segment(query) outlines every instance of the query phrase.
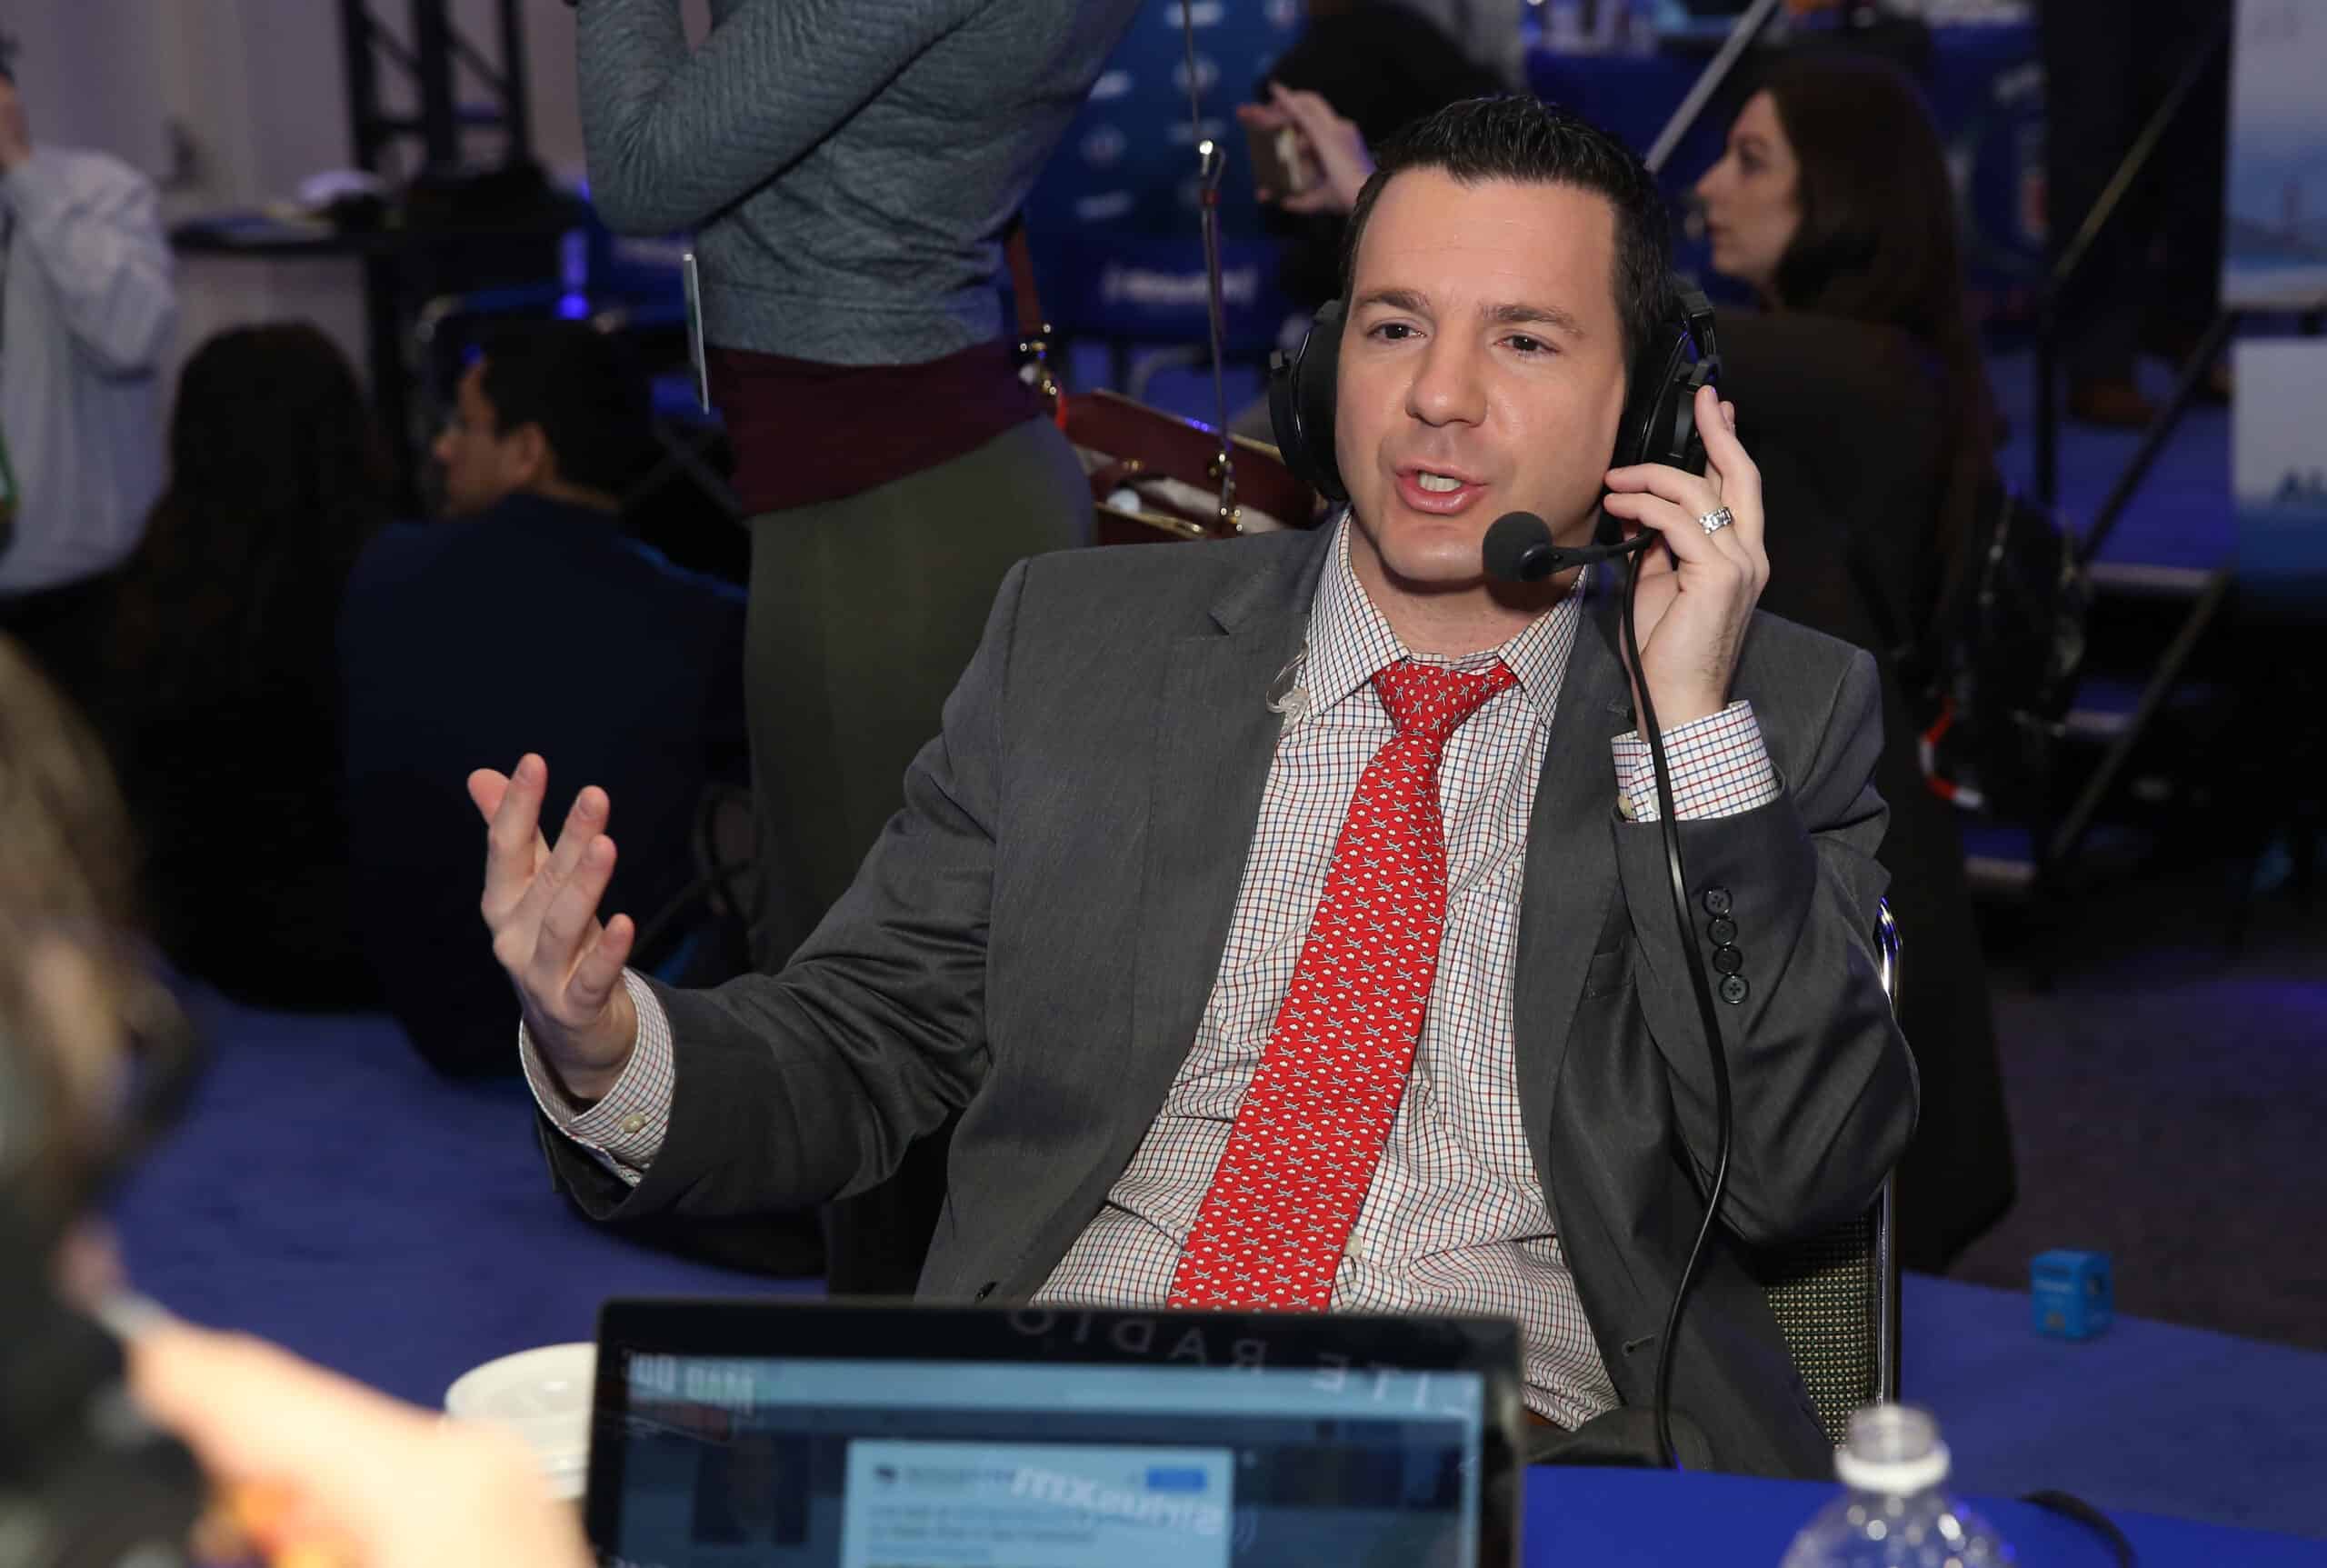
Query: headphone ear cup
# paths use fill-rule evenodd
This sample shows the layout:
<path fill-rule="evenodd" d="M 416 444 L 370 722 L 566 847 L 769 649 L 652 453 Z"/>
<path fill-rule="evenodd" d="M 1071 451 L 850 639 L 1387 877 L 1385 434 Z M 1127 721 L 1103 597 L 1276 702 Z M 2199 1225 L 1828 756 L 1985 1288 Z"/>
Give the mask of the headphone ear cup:
<path fill-rule="evenodd" d="M 1281 349 L 1271 355 L 1269 396 L 1272 424 L 1279 448 L 1292 472 L 1331 503 L 1344 503 L 1350 498 L 1337 466 L 1334 440 L 1338 355 L 1343 321 L 1343 302 L 1333 299 L 1321 307 L 1303 341 L 1289 361 Z"/>
<path fill-rule="evenodd" d="M 1689 367 L 1689 373 L 1676 394 L 1678 400 L 1674 410 L 1671 464 L 1687 472 L 1703 475 L 1709 463 L 1695 412 L 1695 397 L 1701 388 L 1713 382 L 1710 365 L 1701 361 Z"/>
<path fill-rule="evenodd" d="M 1666 371 L 1663 337 L 1643 349 L 1632 366 L 1625 405 L 1610 464 L 1611 467 L 1633 466 L 1651 460 L 1649 454 L 1653 449 L 1653 435 Z"/>
<path fill-rule="evenodd" d="M 1688 467 L 1702 473 L 1702 448 L 1694 431 L 1693 401 L 1697 389 L 1711 379 L 1710 368 L 1690 358 L 1691 339 L 1685 323 L 1668 320 L 1634 365 L 1625 412 L 1611 466 L 1654 464 Z"/>
<path fill-rule="evenodd" d="M 1668 424 L 1667 400 L 1673 347 L 1669 329 L 1660 327 L 1658 335 L 1636 356 L 1629 375 L 1627 396 L 1609 467 L 1626 467 L 1661 460 L 1657 457 L 1659 432 Z M 1595 524 L 1594 543 L 1605 545 L 1620 542 L 1622 526 L 1603 509 Z"/>

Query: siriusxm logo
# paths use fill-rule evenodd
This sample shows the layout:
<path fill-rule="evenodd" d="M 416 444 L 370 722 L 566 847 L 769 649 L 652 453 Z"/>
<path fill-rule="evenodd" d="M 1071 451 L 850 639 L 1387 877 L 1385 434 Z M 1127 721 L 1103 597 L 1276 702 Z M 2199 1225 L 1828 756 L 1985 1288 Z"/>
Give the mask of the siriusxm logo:
<path fill-rule="evenodd" d="M 1083 137 L 1080 145 L 1081 155 L 1086 164 L 1094 168 L 1107 168 L 1121 161 L 1128 146 L 1128 139 L 1121 129 L 1112 125 L 1103 125 L 1094 127 Z"/>
<path fill-rule="evenodd" d="M 1154 307 L 1204 307 L 1208 295 L 1207 278 L 1203 271 L 1183 273 L 1112 265 L 1101 273 L 1101 295 L 1106 302 Z M 1258 267 L 1226 268 L 1222 275 L 1222 296 L 1224 305 L 1249 305 L 1257 298 L 1260 279 Z"/>
<path fill-rule="evenodd" d="M 1149 1469 L 1144 1476 L 1129 1477 L 1127 1484 L 1110 1485 L 1097 1477 L 1029 1466 L 1018 1468 L 1010 1488 L 1010 1495 L 1124 1523 L 1188 1531 L 1198 1536 L 1219 1536 L 1226 1523 L 1226 1509 L 1197 1494 L 1207 1489 L 1204 1473 L 1159 1467 Z"/>

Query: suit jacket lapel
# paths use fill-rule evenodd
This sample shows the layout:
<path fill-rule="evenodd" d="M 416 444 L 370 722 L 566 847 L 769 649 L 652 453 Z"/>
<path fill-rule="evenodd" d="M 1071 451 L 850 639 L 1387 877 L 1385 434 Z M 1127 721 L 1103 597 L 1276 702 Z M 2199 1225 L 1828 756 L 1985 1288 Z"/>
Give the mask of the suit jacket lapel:
<path fill-rule="evenodd" d="M 1136 1078 L 1123 1100 L 1130 1139 L 1120 1154 L 1127 1161 L 1184 1058 L 1213 985 L 1283 720 L 1265 702 L 1273 682 L 1302 649 L 1319 573 L 1331 556 L 1332 527 L 1322 527 L 1313 549 L 1279 554 L 1265 570 L 1235 583 L 1211 608 L 1212 628 L 1178 641 L 1164 655 L 1155 735 L 1145 868 L 1140 893 L 1139 946 L 1134 961 L 1132 1070 Z"/>
<path fill-rule="evenodd" d="M 1629 688 L 1616 648 L 1616 613 L 1622 577 L 1604 573 L 1587 603 L 1559 694 L 1531 820 L 1514 963 L 1514 1057 L 1523 1116 L 1540 1172 L 1547 1172 L 1551 1104 L 1568 1044 L 1570 1024 L 1617 884 L 1613 834 L 1614 794 L 1610 738 L 1633 727 Z"/>

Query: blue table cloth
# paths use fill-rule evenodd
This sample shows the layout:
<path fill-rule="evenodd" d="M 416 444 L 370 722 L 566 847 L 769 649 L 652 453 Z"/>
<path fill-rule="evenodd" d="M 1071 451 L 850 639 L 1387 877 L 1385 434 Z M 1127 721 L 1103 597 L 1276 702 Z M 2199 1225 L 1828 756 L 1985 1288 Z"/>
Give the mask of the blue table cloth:
<path fill-rule="evenodd" d="M 548 1343 L 588 1339 L 607 1295 L 817 1293 L 821 1282 L 772 1280 L 636 1247 L 577 1219 L 555 1195 L 529 1130 L 530 1101 L 521 1084 L 454 1084 L 434 1077 L 386 1018 L 272 1014 L 198 996 L 194 1009 L 219 1047 L 185 1124 L 138 1166 L 114 1205 L 127 1263 L 137 1284 L 194 1320 L 255 1332 L 402 1397 L 434 1406 L 459 1373 L 490 1358 Z M 1909 1282 L 1911 1395 L 1936 1409 L 1958 1448 L 1958 1469 L 1984 1492 L 2053 1485 L 2136 1499 L 2186 1472 L 2182 1493 L 2162 1506 L 2229 1513 L 2257 1486 L 2282 1504 L 2263 1515 L 2310 1529 L 2312 1516 L 2286 1489 L 2308 1483 L 2308 1413 L 2321 1408 L 2316 1357 L 2186 1329 L 2122 1321 L 2105 1340 L 2075 1347 L 2026 1333 L 2024 1298 L 1919 1277 Z M 1528 1475 L 1523 1560 L 1530 1564 L 1773 1564 L 1833 1488 L 1723 1476 L 1570 1469 Z M 2183 1563 L 2327 1566 L 2327 1543 L 2112 1510 L 2151 1568 Z M 2106 1550 L 2077 1526 L 2022 1505 L 1977 1501 L 2031 1564 L 2106 1564 Z M 2071 1463 L 2103 1446 L 2149 1456 L 2112 1476 Z M 2277 1429 L 2262 1419 L 2273 1401 L 2292 1413 Z"/>
<path fill-rule="evenodd" d="M 1673 1474 L 1647 1471 L 1543 1467 L 1526 1474 L 1522 1559 L 1528 1568 L 1565 1568 L 1576 1564 L 1626 1564 L 1630 1568 L 1698 1568 L 1709 1564 L 1777 1565 L 1796 1532 L 1839 1490 L 1833 1485 L 1710 1474 Z M 2320 1568 L 2327 1563 L 2327 1543 L 2138 1513 L 2112 1512 L 2111 1518 L 2132 1543 L 2143 1567 Z M 2031 1568 L 2105 1568 L 2114 1561 L 2102 1537 L 2071 1519 L 2026 1503 L 1974 1497 L 1967 1500 L 2015 1549 L 2020 1563 Z"/>

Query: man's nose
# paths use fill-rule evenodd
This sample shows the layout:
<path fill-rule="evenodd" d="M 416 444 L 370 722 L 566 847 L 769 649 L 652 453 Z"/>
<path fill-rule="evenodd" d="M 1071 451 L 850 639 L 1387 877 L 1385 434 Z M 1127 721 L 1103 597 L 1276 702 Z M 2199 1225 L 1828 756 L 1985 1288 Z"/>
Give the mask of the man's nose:
<path fill-rule="evenodd" d="M 1475 424 L 1483 416 L 1484 399 L 1479 357 L 1486 349 L 1453 333 L 1433 337 L 1422 356 L 1409 394 L 1409 414 L 1429 424 Z"/>

